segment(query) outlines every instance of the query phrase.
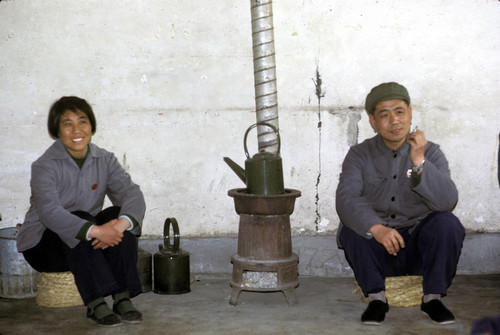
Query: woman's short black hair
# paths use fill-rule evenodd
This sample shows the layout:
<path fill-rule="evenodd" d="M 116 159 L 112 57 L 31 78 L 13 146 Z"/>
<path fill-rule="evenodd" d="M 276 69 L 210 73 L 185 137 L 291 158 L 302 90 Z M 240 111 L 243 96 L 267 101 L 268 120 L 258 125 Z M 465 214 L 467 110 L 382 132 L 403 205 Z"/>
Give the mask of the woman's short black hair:
<path fill-rule="evenodd" d="M 93 111 L 91 107 L 87 101 L 81 98 L 74 96 L 65 96 L 54 102 L 50 109 L 48 117 L 48 123 L 47 123 L 49 135 L 54 139 L 59 138 L 59 125 L 61 116 L 68 110 L 74 112 L 78 111 L 82 112 L 87 115 L 91 125 L 92 129 L 92 134 L 95 134 L 96 130 L 96 122 L 95 117 Z"/>

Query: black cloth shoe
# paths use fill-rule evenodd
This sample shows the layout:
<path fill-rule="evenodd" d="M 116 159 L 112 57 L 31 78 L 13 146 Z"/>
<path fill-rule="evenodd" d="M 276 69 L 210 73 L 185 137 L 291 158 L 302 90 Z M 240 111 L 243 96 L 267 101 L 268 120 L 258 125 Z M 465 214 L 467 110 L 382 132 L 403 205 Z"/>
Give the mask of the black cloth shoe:
<path fill-rule="evenodd" d="M 421 306 L 421 310 L 424 314 L 428 315 L 433 322 L 440 324 L 449 324 L 455 322 L 455 318 L 451 311 L 445 307 L 441 301 L 437 299 L 433 299 L 426 303 L 422 302 Z"/>
<path fill-rule="evenodd" d="M 388 303 L 380 300 L 374 300 L 369 302 L 368 306 L 362 315 L 361 318 L 362 323 L 366 324 L 379 325 L 383 322 L 385 318 L 385 314 L 389 311 L 389 307 Z"/>
<path fill-rule="evenodd" d="M 106 327 L 113 327 L 118 326 L 123 324 L 116 314 L 109 314 L 100 318 L 98 318 L 95 314 L 95 309 L 101 305 L 106 303 L 103 303 L 99 305 L 93 310 L 91 308 L 87 308 L 87 317 L 96 322 L 99 326 Z"/>
<path fill-rule="evenodd" d="M 127 322 L 128 323 L 141 323 L 142 321 L 142 314 L 133 307 L 129 299 L 123 299 L 113 304 L 113 312 L 119 315 L 123 321 Z M 118 308 L 121 303 L 126 303 L 126 304 L 128 308 L 126 309 L 122 308 Z"/>

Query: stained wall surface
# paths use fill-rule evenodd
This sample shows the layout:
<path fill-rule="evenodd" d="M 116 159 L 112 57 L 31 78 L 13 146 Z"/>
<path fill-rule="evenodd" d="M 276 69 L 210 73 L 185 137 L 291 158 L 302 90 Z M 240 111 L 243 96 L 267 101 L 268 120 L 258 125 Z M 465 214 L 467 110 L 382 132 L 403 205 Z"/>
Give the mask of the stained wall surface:
<path fill-rule="evenodd" d="M 235 236 L 238 218 L 227 191 L 244 185 L 222 160 L 225 155 L 244 165 L 243 134 L 256 121 L 253 78 L 250 1 L 234 0 L 147 1 L 143 0 L 76 1 L 64 0 L 38 1 L 2 0 L 0 9 L 0 228 L 14 226 L 22 221 L 29 204 L 30 165 L 52 142 L 46 131 L 46 118 L 50 104 L 63 95 L 79 95 L 92 104 L 99 125 L 92 142 L 113 152 L 145 193 L 147 208 L 143 231 L 146 236 L 161 236 L 165 217 L 177 217 L 183 236 L 200 237 Z M 350 146 L 374 135 L 363 109 L 365 96 L 373 86 L 386 81 L 398 81 L 407 87 L 413 99 L 414 121 L 430 140 L 440 144 L 448 159 L 461 198 L 455 211 L 469 231 L 500 232 L 500 191 L 497 176 L 498 135 L 500 126 L 500 2 L 459 0 L 383 1 L 276 0 L 273 5 L 278 87 L 279 118 L 285 186 L 302 191 L 291 219 L 293 236 L 335 234 L 338 222 L 334 206 L 337 183 L 342 161 Z M 256 136 L 249 136 L 249 151 L 256 152 Z M 317 98 L 317 73 L 321 79 L 322 99 Z"/>

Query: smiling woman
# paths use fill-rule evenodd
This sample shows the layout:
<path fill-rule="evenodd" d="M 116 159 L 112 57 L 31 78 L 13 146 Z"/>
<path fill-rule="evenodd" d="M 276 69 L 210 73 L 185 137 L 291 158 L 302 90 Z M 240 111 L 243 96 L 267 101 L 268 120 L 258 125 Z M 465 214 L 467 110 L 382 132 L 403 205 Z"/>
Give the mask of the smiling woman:
<path fill-rule="evenodd" d="M 87 146 L 91 139 L 91 127 L 87 116 L 83 113 L 79 111 L 75 112 L 70 111 L 66 111 L 60 121 L 60 138 L 64 145 L 66 150 L 75 158 L 81 158 L 87 153 Z"/>
<path fill-rule="evenodd" d="M 57 102 L 51 109 L 49 113 L 49 119 L 48 123 L 54 127 L 53 130 L 49 128 L 49 132 L 54 138 L 55 128 L 57 125 L 57 135 L 60 139 L 68 153 L 75 158 L 83 158 L 87 152 L 87 147 L 91 140 L 92 136 L 95 132 L 96 126 L 95 118 L 91 110 L 85 106 L 86 104 L 84 100 L 76 97 L 64 97 Z M 63 106 L 58 106 L 58 104 Z"/>
<path fill-rule="evenodd" d="M 17 247 L 31 266 L 39 272 L 72 272 L 79 292 L 87 308 L 87 317 L 104 326 L 117 326 L 123 321 L 135 323 L 143 321 L 141 313 L 135 309 L 129 299 L 141 293 L 141 285 L 137 268 L 137 237 L 140 233 L 145 209 L 144 197 L 139 187 L 134 183 L 113 154 L 90 142 L 96 130 L 96 121 L 91 106 L 83 99 L 73 96 L 63 97 L 54 103 L 50 109 L 47 123 L 49 134 L 55 141 L 43 155 L 32 164 L 31 181 L 31 205 L 17 238 Z M 108 294 L 114 297 L 113 311 L 108 307 L 104 299 Z M 106 195 L 114 205 L 103 210 L 104 200 Z"/>

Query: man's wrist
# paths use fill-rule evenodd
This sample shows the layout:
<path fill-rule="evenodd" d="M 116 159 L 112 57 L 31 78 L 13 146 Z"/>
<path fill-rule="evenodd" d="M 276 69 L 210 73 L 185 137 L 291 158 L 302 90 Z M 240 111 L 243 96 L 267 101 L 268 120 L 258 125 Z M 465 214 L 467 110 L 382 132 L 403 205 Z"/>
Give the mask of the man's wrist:
<path fill-rule="evenodd" d="M 373 236 L 376 231 L 377 230 L 378 230 L 380 226 L 384 227 L 385 226 L 381 223 L 377 223 L 379 224 L 376 224 L 370 227 L 370 228 L 367 233 L 368 236 Z"/>
<path fill-rule="evenodd" d="M 412 166 L 411 170 L 412 174 L 417 174 L 421 173 L 422 170 L 425 162 L 425 159 L 423 159 L 419 164 Z"/>
<path fill-rule="evenodd" d="M 425 161 L 425 159 L 423 159 L 420 163 L 412 166 L 412 171 L 415 172 L 416 172 L 422 169 L 424 165 Z"/>

